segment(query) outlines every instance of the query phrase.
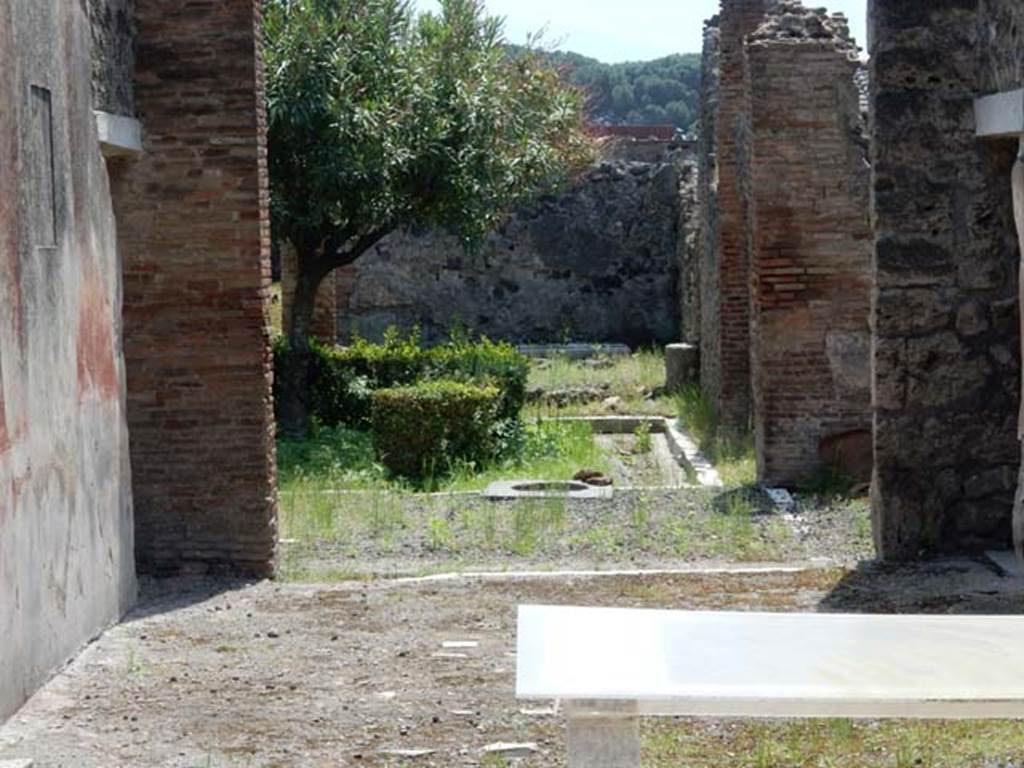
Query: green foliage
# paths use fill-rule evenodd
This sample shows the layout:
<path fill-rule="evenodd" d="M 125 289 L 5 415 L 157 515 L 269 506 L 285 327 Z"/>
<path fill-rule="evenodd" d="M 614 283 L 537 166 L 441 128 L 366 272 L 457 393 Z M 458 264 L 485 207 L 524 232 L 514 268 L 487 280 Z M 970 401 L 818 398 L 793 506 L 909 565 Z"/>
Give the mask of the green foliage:
<path fill-rule="evenodd" d="M 278 440 L 277 453 L 278 476 L 281 487 L 285 487 L 308 480 L 327 480 L 332 487 L 358 488 L 365 487 L 374 487 L 383 481 L 385 474 L 382 467 L 375 462 L 370 435 L 366 432 L 340 427 L 323 427 L 314 421 L 314 428 L 306 439 L 294 440 L 283 438 Z"/>
<path fill-rule="evenodd" d="M 857 483 L 856 479 L 848 475 L 838 463 L 823 463 L 817 467 L 813 473 L 799 488 L 801 492 L 820 496 L 832 500 L 844 499 L 849 497 Z"/>
<path fill-rule="evenodd" d="M 525 403 L 530 361 L 510 344 L 482 338 L 474 340 L 464 335 L 456 335 L 447 343 L 429 348 L 423 347 L 417 330 L 405 335 L 391 327 L 380 344 L 356 338 L 349 347 L 334 347 L 311 342 L 312 359 L 309 376 L 310 413 L 322 424 L 328 426 L 343 425 L 360 428 L 369 425 L 374 390 L 407 385 L 423 380 L 448 379 L 477 384 L 492 384 L 500 390 L 499 418 L 509 422 L 516 422 Z M 282 371 L 289 355 L 287 340 L 279 339 L 275 343 L 275 370 Z M 282 380 L 284 376 L 277 375 L 274 382 Z M 510 432 L 505 439 L 515 439 Z M 513 428 L 508 425 L 503 429 L 507 432 Z"/>
<path fill-rule="evenodd" d="M 271 212 L 276 235 L 296 249 L 297 271 L 290 329 L 292 351 L 280 373 L 278 412 L 281 429 L 291 435 L 304 435 L 309 425 L 309 356 L 307 347 L 318 285 L 336 268 L 353 262 L 388 234 L 402 227 L 441 227 L 460 237 L 467 247 L 478 244 L 514 205 L 563 182 L 592 162 L 596 146 L 584 129 L 584 93 L 568 84 L 534 51 L 509 56 L 500 19 L 486 15 L 483 0 L 440 0 L 440 14 L 415 15 L 410 0 L 264 0 L 263 9 Z M 337 403 L 342 392 L 358 392 L 359 382 L 340 378 L 326 402 Z"/>
<path fill-rule="evenodd" d="M 526 400 L 527 386 L 530 370 L 530 361 L 508 342 L 495 342 L 485 337 L 475 341 L 463 334 L 457 334 L 446 344 L 434 347 L 424 352 L 426 360 L 425 371 L 427 378 L 443 377 L 466 382 L 490 382 L 501 390 L 499 417 L 505 420 L 517 420 Z"/>
<path fill-rule="evenodd" d="M 680 425 L 694 437 L 702 453 L 715 464 L 726 486 L 733 487 L 753 484 L 756 480 L 757 469 L 752 435 L 720 435 L 718 414 L 713 402 L 705 396 L 699 385 L 687 385 L 676 394 L 676 402 Z"/>
<path fill-rule="evenodd" d="M 584 94 L 568 85 L 536 54 L 528 51 L 513 59 L 507 55 L 501 20 L 486 15 L 482 0 L 442 0 L 440 13 L 416 16 L 408 0 L 266 0 L 264 10 L 270 180 L 275 231 L 300 249 L 300 269 L 304 250 L 321 249 L 318 262 L 329 267 L 352 260 L 383 233 L 405 225 L 443 226 L 472 243 L 488 232 L 509 207 L 590 162 L 592 146 L 583 129 Z"/>
<path fill-rule="evenodd" d="M 374 391 L 371 427 L 373 444 L 378 460 L 396 475 L 417 478 L 445 474 L 457 462 L 483 465 L 494 458 L 495 451 L 494 431 L 499 419 L 501 393 L 495 386 L 478 386 L 450 380 L 437 380 Z"/>
<path fill-rule="evenodd" d="M 691 433 L 696 440 L 702 452 L 710 454 L 714 449 L 714 445 L 718 432 L 718 415 L 713 403 L 704 394 L 699 385 L 695 384 L 690 384 L 683 387 L 676 396 L 676 400 L 680 424 Z"/>
<path fill-rule="evenodd" d="M 634 429 L 635 446 L 634 447 L 636 453 L 645 454 L 652 452 L 653 444 L 651 434 L 651 425 L 647 422 L 643 422 Z"/>
<path fill-rule="evenodd" d="M 571 52 L 552 52 L 547 54 L 550 61 L 561 69 L 569 82 L 583 89 L 588 95 L 587 109 L 592 118 L 614 124 L 673 125 L 687 132 L 694 131 L 699 115 L 700 54 L 679 54 L 650 61 L 609 64 Z"/>

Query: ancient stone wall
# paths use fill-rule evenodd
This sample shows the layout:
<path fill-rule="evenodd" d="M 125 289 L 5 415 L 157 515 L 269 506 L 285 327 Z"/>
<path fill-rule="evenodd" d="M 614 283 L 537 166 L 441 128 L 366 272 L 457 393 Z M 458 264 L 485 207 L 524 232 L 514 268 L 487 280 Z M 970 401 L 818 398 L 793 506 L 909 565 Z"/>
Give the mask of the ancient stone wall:
<path fill-rule="evenodd" d="M 750 89 L 746 70 L 745 39 L 763 20 L 769 0 L 723 0 L 721 12 L 717 20 L 717 36 L 708 31 L 705 38 L 705 70 L 715 69 L 715 86 L 713 98 L 706 85 L 702 113 L 708 121 L 702 128 L 702 133 L 713 135 L 714 160 L 704 162 L 704 172 L 712 178 L 701 186 L 715 185 L 713 212 L 703 224 L 709 231 L 704 242 L 707 253 L 704 297 L 715 296 L 714 300 L 703 304 L 703 330 L 701 340 L 702 388 L 716 405 L 723 430 L 744 432 L 751 422 L 750 344 L 749 205 L 745 193 L 747 159 L 743 153 L 750 120 Z"/>
<path fill-rule="evenodd" d="M 368 338 L 379 338 L 388 325 L 420 326 L 428 342 L 444 338 L 455 324 L 494 338 L 522 342 L 557 342 L 566 341 L 620 342 L 635 346 L 679 340 L 679 171 L 675 162 L 641 163 L 603 162 L 570 189 L 521 208 L 474 253 L 467 253 L 456 238 L 437 232 L 401 232 L 389 237 L 351 268 L 338 274 L 339 335 L 344 342 L 355 331 Z"/>
<path fill-rule="evenodd" d="M 92 69 L 93 99 L 95 109 L 118 115 L 129 116 L 134 115 L 134 44 L 133 21 L 135 0 L 89 0 L 88 6 L 92 33 Z"/>
<path fill-rule="evenodd" d="M 29 694 L 84 643 L 127 611 L 135 597 L 129 455 L 125 408 L 125 371 L 120 342 L 121 277 L 106 168 L 100 153 L 93 114 L 89 20 L 82 4 L 65 0 L 0 0 L 0 235 L 0 722 L 23 702 Z"/>
<path fill-rule="evenodd" d="M 702 390 L 717 403 L 722 373 L 720 350 L 720 274 L 717 265 L 718 241 L 718 195 L 716 129 L 716 118 L 718 113 L 720 18 L 717 16 L 706 22 L 704 29 L 700 99 L 700 127 L 697 150 L 698 202 L 696 243 L 698 266 L 696 282 L 699 287 L 699 313 L 700 377 Z"/>
<path fill-rule="evenodd" d="M 752 121 L 742 154 L 750 159 L 749 178 L 751 222 L 751 370 L 759 480 L 770 485 L 794 486 L 812 478 L 824 464 L 838 463 L 845 473 L 867 480 L 870 474 L 870 280 L 869 165 L 855 77 L 859 67 L 858 49 L 847 32 L 845 19 L 805 8 L 795 1 L 777 5 L 747 41 Z"/>
<path fill-rule="evenodd" d="M 1020 453 L 1016 436 L 1019 399 L 1018 254 L 1011 209 L 1010 171 L 1016 148 L 1012 142 L 985 143 L 975 138 L 972 100 L 979 95 L 1022 85 L 1019 65 L 1024 59 L 1024 6 L 1017 0 L 965 0 L 953 3 L 873 1 L 870 8 L 873 190 L 876 237 L 874 323 L 875 480 L 873 489 L 876 538 L 881 554 L 906 559 L 930 552 L 972 550 L 1009 543 L 1011 506 Z"/>
<path fill-rule="evenodd" d="M 199 3 L 188 0 L 136 0 L 136 113 L 144 128 L 144 155 L 121 172 L 114 192 L 126 274 L 124 326 L 139 568 L 156 572 L 220 568 L 263 575 L 272 571 L 276 534 L 276 501 L 268 317 L 270 278 L 264 117 L 258 27 L 259 3 L 252 0 L 223 0 Z"/>
<path fill-rule="evenodd" d="M 696 151 L 687 154 L 679 166 L 679 220 L 677 232 L 677 245 L 680 274 L 679 279 L 679 301 L 680 337 L 684 342 L 699 345 L 701 316 L 700 267 L 699 233 L 700 225 L 699 177 Z"/>

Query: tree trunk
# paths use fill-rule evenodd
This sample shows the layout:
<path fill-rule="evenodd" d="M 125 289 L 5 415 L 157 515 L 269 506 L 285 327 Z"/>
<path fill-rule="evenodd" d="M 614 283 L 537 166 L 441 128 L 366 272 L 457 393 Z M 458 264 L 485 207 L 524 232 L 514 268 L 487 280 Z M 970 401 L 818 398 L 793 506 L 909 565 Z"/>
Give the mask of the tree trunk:
<path fill-rule="evenodd" d="M 290 334 L 288 338 L 289 350 L 285 359 L 278 388 L 280 401 L 278 405 L 279 427 L 283 435 L 294 438 L 303 438 L 308 434 L 310 417 L 309 409 L 311 352 L 309 342 L 315 307 L 317 292 L 325 274 L 309 268 L 310 260 L 299 253 L 295 291 L 292 301 Z"/>
<path fill-rule="evenodd" d="M 288 339 L 289 351 L 279 375 L 277 413 L 281 435 L 302 439 L 308 435 L 310 422 L 310 366 L 312 359 L 309 342 L 315 311 L 317 293 L 324 278 L 336 269 L 354 262 L 393 229 L 393 225 L 388 223 L 361 236 L 345 249 L 341 249 L 329 237 L 321 247 L 296 246 L 297 270 L 295 291 L 292 300 L 290 329 Z"/>

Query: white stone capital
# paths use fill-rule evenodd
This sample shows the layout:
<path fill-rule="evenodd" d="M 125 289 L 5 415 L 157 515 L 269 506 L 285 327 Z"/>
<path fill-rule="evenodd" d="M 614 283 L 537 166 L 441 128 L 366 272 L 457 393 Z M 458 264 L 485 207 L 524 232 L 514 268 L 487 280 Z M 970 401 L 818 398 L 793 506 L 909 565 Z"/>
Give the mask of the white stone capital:
<path fill-rule="evenodd" d="M 113 157 L 136 156 L 143 152 L 141 123 L 133 118 L 109 113 L 98 110 L 94 112 L 101 151 L 104 157 Z"/>

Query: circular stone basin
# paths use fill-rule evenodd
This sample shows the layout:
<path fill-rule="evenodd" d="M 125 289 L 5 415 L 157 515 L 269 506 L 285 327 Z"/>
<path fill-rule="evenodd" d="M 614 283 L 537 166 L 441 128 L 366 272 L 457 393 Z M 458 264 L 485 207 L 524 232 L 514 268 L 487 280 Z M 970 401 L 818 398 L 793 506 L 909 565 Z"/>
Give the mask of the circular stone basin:
<path fill-rule="evenodd" d="M 566 494 L 584 492 L 590 490 L 591 486 L 578 482 L 568 482 L 532 481 L 512 484 L 512 490 L 522 493 L 528 493 L 533 492 Z"/>
<path fill-rule="evenodd" d="M 596 499 L 612 498 L 613 488 L 609 486 L 605 487 L 591 486 L 580 482 L 566 481 L 515 480 L 494 482 L 484 492 L 484 497 L 490 499 L 543 498 Z"/>

